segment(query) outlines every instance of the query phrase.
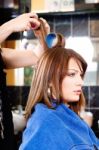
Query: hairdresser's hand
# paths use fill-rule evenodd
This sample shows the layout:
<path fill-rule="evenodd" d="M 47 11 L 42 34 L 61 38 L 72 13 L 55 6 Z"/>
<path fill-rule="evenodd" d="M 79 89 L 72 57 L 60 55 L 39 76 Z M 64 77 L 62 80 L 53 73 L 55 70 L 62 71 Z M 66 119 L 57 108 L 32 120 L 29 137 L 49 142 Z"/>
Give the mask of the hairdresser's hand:
<path fill-rule="evenodd" d="M 0 26 L 0 44 L 11 34 L 14 32 L 16 32 L 27 31 L 31 29 L 35 29 L 39 27 L 40 25 L 40 21 L 39 23 L 38 18 L 37 14 L 36 14 L 32 12 L 28 13 L 26 13 L 19 16 L 13 19 L 12 19 L 9 21 L 5 23 Z"/>
<path fill-rule="evenodd" d="M 27 30 L 33 29 L 37 29 L 40 25 L 40 21 L 39 23 L 38 18 L 37 14 L 36 14 L 32 12 L 28 13 L 25 13 L 19 16 L 14 19 L 10 20 L 8 25 L 11 26 L 12 30 L 12 32 L 29 31 Z"/>
<path fill-rule="evenodd" d="M 42 31 L 39 27 L 37 30 L 34 30 L 34 35 L 35 33 L 36 39 L 37 37 L 42 45 Z M 47 34 L 51 33 L 50 32 L 50 27 L 48 23 L 45 19 L 41 18 L 40 18 L 43 22 L 46 33 Z"/>

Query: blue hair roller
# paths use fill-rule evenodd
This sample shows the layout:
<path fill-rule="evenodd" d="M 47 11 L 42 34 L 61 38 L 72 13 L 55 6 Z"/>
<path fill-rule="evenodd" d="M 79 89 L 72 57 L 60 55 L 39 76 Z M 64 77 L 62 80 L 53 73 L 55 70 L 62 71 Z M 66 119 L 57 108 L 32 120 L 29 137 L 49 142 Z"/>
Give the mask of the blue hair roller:
<path fill-rule="evenodd" d="M 58 39 L 57 34 L 53 33 L 50 33 L 46 36 L 45 40 L 48 47 L 51 48 L 55 46 L 56 44 L 57 46 Z"/>

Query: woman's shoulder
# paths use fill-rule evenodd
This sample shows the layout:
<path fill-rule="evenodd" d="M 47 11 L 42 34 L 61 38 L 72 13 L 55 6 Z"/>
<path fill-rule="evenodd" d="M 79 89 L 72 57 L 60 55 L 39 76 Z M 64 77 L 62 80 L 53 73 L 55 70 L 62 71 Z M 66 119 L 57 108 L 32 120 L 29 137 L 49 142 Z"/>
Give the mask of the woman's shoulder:
<path fill-rule="evenodd" d="M 54 116 L 51 114 L 53 114 L 55 110 L 48 108 L 45 104 L 39 103 L 36 105 L 35 106 L 34 110 L 29 119 L 27 124 L 29 127 L 32 123 L 33 126 L 33 124 L 37 124 L 41 125 L 45 120 L 48 120 L 49 116 Z"/>
<path fill-rule="evenodd" d="M 31 115 L 27 122 L 26 128 L 23 135 L 25 136 L 22 136 L 26 139 L 28 139 L 28 136 L 32 135 L 31 136 L 33 137 L 36 131 L 36 135 L 37 135 L 42 132 L 42 133 L 45 132 L 50 132 L 51 129 L 52 131 L 52 125 L 56 122 L 54 121 L 58 119 L 55 119 L 54 112 L 56 110 L 50 109 L 45 105 L 40 103 L 41 104 L 37 104 L 35 107 L 35 110 L 34 111 Z"/>
<path fill-rule="evenodd" d="M 52 115 L 55 111 L 55 109 L 48 108 L 48 106 L 42 103 L 38 103 L 35 107 L 35 110 L 33 114 L 32 115 L 37 117 L 38 119 L 42 120 L 46 118 L 50 115 L 52 116 Z"/>

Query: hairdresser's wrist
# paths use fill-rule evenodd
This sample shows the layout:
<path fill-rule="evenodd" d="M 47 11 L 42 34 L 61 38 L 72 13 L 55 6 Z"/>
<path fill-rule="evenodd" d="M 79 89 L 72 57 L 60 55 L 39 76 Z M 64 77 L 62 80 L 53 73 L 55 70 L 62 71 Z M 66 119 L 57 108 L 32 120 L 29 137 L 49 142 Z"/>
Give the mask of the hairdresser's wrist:
<path fill-rule="evenodd" d="M 7 23 L 4 23 L 4 24 L 0 26 L 0 44 L 11 34 L 12 34 L 13 31 L 11 27 L 11 23 L 10 25 L 8 21 Z"/>
<path fill-rule="evenodd" d="M 13 34 L 13 27 L 11 26 L 11 22 L 9 21 L 5 23 L 0 27 L 2 28 L 2 32 L 4 32 L 8 34 L 9 36 L 12 32 Z"/>

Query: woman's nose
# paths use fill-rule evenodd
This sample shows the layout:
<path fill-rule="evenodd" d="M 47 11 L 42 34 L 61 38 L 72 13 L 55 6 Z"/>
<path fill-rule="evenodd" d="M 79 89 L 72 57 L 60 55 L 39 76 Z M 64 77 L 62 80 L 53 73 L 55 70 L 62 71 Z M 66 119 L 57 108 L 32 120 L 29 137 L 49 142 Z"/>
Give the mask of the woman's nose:
<path fill-rule="evenodd" d="M 83 85 L 84 81 L 80 75 L 77 80 L 77 84 L 81 86 Z"/>

